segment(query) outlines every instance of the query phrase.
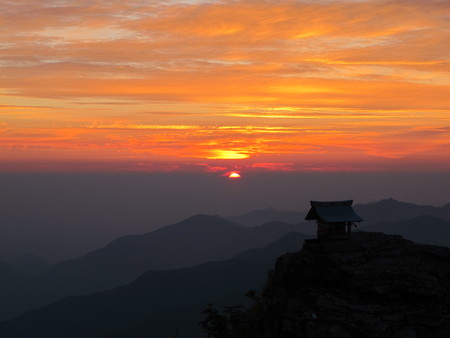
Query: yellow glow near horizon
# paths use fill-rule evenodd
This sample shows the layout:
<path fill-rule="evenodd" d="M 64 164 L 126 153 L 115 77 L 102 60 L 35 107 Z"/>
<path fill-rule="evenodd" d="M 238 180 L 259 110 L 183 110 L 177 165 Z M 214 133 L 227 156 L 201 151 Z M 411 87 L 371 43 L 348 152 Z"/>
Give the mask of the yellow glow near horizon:
<path fill-rule="evenodd" d="M 207 159 L 216 159 L 237 160 L 249 158 L 250 156 L 247 154 L 242 153 L 238 151 L 230 150 L 213 150 L 211 155 L 206 156 Z"/>

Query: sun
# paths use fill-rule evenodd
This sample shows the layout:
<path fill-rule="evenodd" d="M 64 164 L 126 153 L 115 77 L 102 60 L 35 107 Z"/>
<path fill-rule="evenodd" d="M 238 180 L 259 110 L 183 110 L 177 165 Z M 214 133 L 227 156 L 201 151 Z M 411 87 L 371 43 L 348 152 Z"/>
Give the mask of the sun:
<path fill-rule="evenodd" d="M 239 178 L 242 176 L 238 173 L 240 172 L 232 171 L 234 172 L 230 172 L 228 176 L 229 178 L 234 179 Z"/>

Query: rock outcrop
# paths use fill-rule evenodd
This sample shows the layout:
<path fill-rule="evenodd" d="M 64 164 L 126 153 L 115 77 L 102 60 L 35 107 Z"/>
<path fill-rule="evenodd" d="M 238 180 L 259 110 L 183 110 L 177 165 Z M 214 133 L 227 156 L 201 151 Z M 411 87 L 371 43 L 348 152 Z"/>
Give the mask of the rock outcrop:
<path fill-rule="evenodd" d="M 314 338 L 331 337 L 348 338 L 353 337 L 382 338 L 450 338 L 450 248 L 425 245 L 418 245 L 399 236 L 362 232 L 353 234 L 352 241 L 321 242 L 317 240 L 307 240 L 300 252 L 287 254 L 278 258 L 275 269 L 271 274 L 259 301 L 247 314 L 254 327 L 253 331 L 258 337 L 269 338 Z"/>

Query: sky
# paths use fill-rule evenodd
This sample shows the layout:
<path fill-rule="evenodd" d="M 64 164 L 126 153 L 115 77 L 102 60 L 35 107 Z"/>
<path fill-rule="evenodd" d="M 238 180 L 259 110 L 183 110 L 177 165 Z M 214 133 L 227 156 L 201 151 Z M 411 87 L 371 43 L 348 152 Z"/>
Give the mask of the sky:
<path fill-rule="evenodd" d="M 450 172 L 450 2 L 437 0 L 298 1 L 272 0 L 188 1 L 0 0 L 0 171 L 84 171 L 205 172 L 223 174 L 230 171 L 367 172 Z"/>

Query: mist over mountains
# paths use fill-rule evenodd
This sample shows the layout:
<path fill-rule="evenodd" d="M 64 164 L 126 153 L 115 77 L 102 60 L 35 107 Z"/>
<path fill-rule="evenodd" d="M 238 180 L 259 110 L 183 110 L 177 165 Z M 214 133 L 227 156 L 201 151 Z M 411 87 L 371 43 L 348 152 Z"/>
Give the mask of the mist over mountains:
<path fill-rule="evenodd" d="M 9 299 L 0 308 L 0 318 L 8 318 L 22 312 L 48 303 L 70 295 L 80 295 L 114 288 L 131 282 L 145 272 L 152 270 L 168 270 L 197 265 L 207 262 L 227 259 L 242 251 L 265 246 L 289 233 L 299 231 L 299 226 L 280 222 L 272 222 L 250 228 L 242 226 L 218 216 L 197 215 L 183 221 L 145 234 L 120 237 L 103 248 L 98 249 L 78 258 L 61 262 L 50 267 L 39 276 L 28 276 L 5 264 L 5 270 L 16 283 L 11 282 L 8 287 L 0 289 L 0 296 Z"/>
<path fill-rule="evenodd" d="M 2 302 L 0 309 L 0 337 L 80 337 L 144 337 L 153 332 L 171 337 L 173 327 L 184 327 L 184 337 L 199 337 L 198 323 L 206 303 L 226 304 L 245 303 L 243 296 L 248 289 L 260 289 L 277 256 L 289 251 L 299 251 L 304 240 L 315 236 L 316 224 L 304 221 L 308 204 L 304 204 L 305 210 L 259 209 L 228 217 L 205 215 L 190 216 L 182 221 L 140 234 L 120 236 L 106 244 L 83 255 L 51 265 L 33 252 L 0 262 L 0 298 Z M 439 207 L 402 202 L 391 198 L 370 203 L 354 205 L 355 211 L 365 219 L 357 230 L 398 234 L 419 243 L 450 246 L 450 204 Z M 6 245 L 14 245 L 15 241 L 2 238 Z M 48 324 L 56 320 L 61 324 L 57 327 Z"/>
<path fill-rule="evenodd" d="M 172 336 L 176 328 L 180 328 L 180 337 L 200 337 L 201 332 L 197 324 L 202 318 L 201 311 L 209 301 L 221 304 L 225 301 L 244 301 L 243 295 L 252 288 L 261 288 L 270 269 L 279 255 L 286 252 L 299 250 L 306 236 L 299 233 L 290 233 L 266 247 L 245 251 L 228 260 L 206 263 L 189 268 L 147 272 L 128 285 L 111 290 L 86 296 L 70 297 L 36 311 L 30 312 L 16 319 L 0 324 L 0 336 L 5 337 L 86 337 L 140 337 L 150 333 L 158 337 Z M 34 331 L 36 327 L 40 328 L 38 332 Z"/>
<path fill-rule="evenodd" d="M 299 231 L 299 226 L 278 222 L 272 222 L 251 228 L 247 228 L 217 216 L 197 215 L 178 223 L 145 234 L 126 236 L 115 240 L 105 247 L 94 251 L 77 259 L 65 261 L 52 266 L 43 274 L 43 278 L 56 285 L 65 293 L 72 294 L 80 294 L 98 291 L 118 286 L 131 281 L 148 270 L 166 270 L 191 266 L 206 262 L 226 259 L 243 250 L 265 246 L 290 232 Z"/>

